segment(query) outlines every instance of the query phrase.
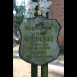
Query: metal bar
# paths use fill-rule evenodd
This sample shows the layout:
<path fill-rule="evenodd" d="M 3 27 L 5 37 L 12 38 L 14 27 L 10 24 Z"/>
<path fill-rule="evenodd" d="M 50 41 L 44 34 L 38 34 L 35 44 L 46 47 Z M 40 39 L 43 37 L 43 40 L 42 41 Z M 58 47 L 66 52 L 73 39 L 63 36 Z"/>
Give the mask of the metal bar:
<path fill-rule="evenodd" d="M 48 64 L 44 64 L 46 65 L 41 65 L 41 77 L 48 77 Z"/>
<path fill-rule="evenodd" d="M 36 12 L 35 15 L 36 18 L 38 16 L 38 12 Z M 31 0 L 34 2 L 38 2 L 38 0 Z M 38 11 L 38 5 L 35 10 Z"/>
<path fill-rule="evenodd" d="M 32 64 L 31 65 L 31 77 L 38 77 L 38 76 L 37 72 L 38 74 L 37 70 L 38 71 L 37 67 L 39 66 Z M 38 15 L 37 11 L 35 14 L 35 17 L 39 16 Z M 34 2 L 38 2 L 38 0 L 31 0 Z M 35 10 L 38 11 L 38 5 Z"/>
<path fill-rule="evenodd" d="M 31 64 L 31 77 L 38 77 L 38 70 L 37 72 L 38 68 L 37 65 Z"/>
<path fill-rule="evenodd" d="M 47 18 L 49 18 L 49 12 L 47 12 L 46 15 Z M 48 1 L 50 0 L 46 0 Z"/>
<path fill-rule="evenodd" d="M 48 77 L 48 63 L 44 65 L 41 65 L 41 77 Z M 48 11 L 46 14 L 46 18 L 48 18 Z M 47 1 L 48 1 L 49 0 L 47 0 Z"/>

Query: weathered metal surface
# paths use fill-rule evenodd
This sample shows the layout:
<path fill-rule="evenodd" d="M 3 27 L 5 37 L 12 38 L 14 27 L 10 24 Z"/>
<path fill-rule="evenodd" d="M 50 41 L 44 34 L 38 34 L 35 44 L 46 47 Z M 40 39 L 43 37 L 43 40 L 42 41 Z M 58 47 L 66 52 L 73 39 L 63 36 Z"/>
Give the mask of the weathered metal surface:
<path fill-rule="evenodd" d="M 38 77 L 38 66 L 33 64 L 31 64 L 31 77 Z"/>
<path fill-rule="evenodd" d="M 48 77 L 48 64 L 44 64 L 46 65 L 42 65 L 41 68 L 41 77 Z"/>
<path fill-rule="evenodd" d="M 21 36 L 21 43 L 19 49 L 19 54 L 21 58 L 27 62 L 32 63 L 37 65 L 41 65 L 51 62 L 57 58 L 59 54 L 59 50 L 58 39 L 58 35 L 60 30 L 60 26 L 58 22 L 55 20 L 50 20 L 46 18 L 39 16 L 38 17 L 30 19 L 24 19 L 20 26 L 19 27 L 20 32 Z"/>

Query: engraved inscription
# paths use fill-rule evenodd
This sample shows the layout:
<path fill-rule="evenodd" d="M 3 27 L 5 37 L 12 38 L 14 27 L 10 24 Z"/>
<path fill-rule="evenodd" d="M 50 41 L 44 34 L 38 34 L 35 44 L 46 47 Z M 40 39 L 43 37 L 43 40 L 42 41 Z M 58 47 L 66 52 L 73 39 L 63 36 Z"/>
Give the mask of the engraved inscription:
<path fill-rule="evenodd" d="M 24 23 L 23 21 L 22 23 L 19 27 L 21 35 L 21 43 L 19 49 L 19 54 L 22 59 L 30 63 L 36 64 L 38 65 L 42 65 L 52 61 L 56 59 L 59 53 L 58 37 L 59 29 L 60 31 L 60 26 L 56 20 L 50 20 L 46 18 L 40 16 L 32 19 L 24 19 Z"/>

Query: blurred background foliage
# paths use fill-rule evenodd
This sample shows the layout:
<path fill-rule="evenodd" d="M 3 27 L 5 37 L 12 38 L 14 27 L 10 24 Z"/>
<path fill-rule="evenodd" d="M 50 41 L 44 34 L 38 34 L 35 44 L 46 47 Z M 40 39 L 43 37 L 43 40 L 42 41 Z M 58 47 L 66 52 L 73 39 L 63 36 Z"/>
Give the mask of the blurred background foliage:
<path fill-rule="evenodd" d="M 18 44 L 20 41 L 20 36 L 19 32 L 18 27 L 21 23 L 23 19 L 25 13 L 26 16 L 28 16 L 27 12 L 25 8 L 27 7 L 25 7 L 26 3 L 30 0 L 13 0 L 13 44 Z M 38 15 L 40 15 L 40 11 L 38 9 Z"/>
<path fill-rule="evenodd" d="M 22 20 L 24 16 L 25 10 L 25 0 L 21 0 L 21 4 L 19 4 L 18 0 L 13 0 L 13 44 L 19 43 L 20 36 L 19 32 L 18 27 L 22 21 Z"/>

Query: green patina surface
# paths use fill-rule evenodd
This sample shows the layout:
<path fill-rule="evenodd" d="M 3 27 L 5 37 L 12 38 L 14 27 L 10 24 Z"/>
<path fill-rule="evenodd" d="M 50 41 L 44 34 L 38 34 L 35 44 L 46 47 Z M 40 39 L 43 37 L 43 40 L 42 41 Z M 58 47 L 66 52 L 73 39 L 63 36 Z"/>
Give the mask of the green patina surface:
<path fill-rule="evenodd" d="M 58 37 L 59 29 L 60 31 L 60 26 L 56 20 L 50 20 L 46 18 L 44 18 L 40 16 L 38 16 L 38 17 L 30 19 L 24 19 L 20 26 L 19 27 L 21 35 L 21 42 L 19 50 L 19 54 L 22 59 L 30 63 L 37 64 L 37 65 L 41 65 L 45 64 L 49 62 L 51 62 L 57 58 L 59 53 Z"/>

